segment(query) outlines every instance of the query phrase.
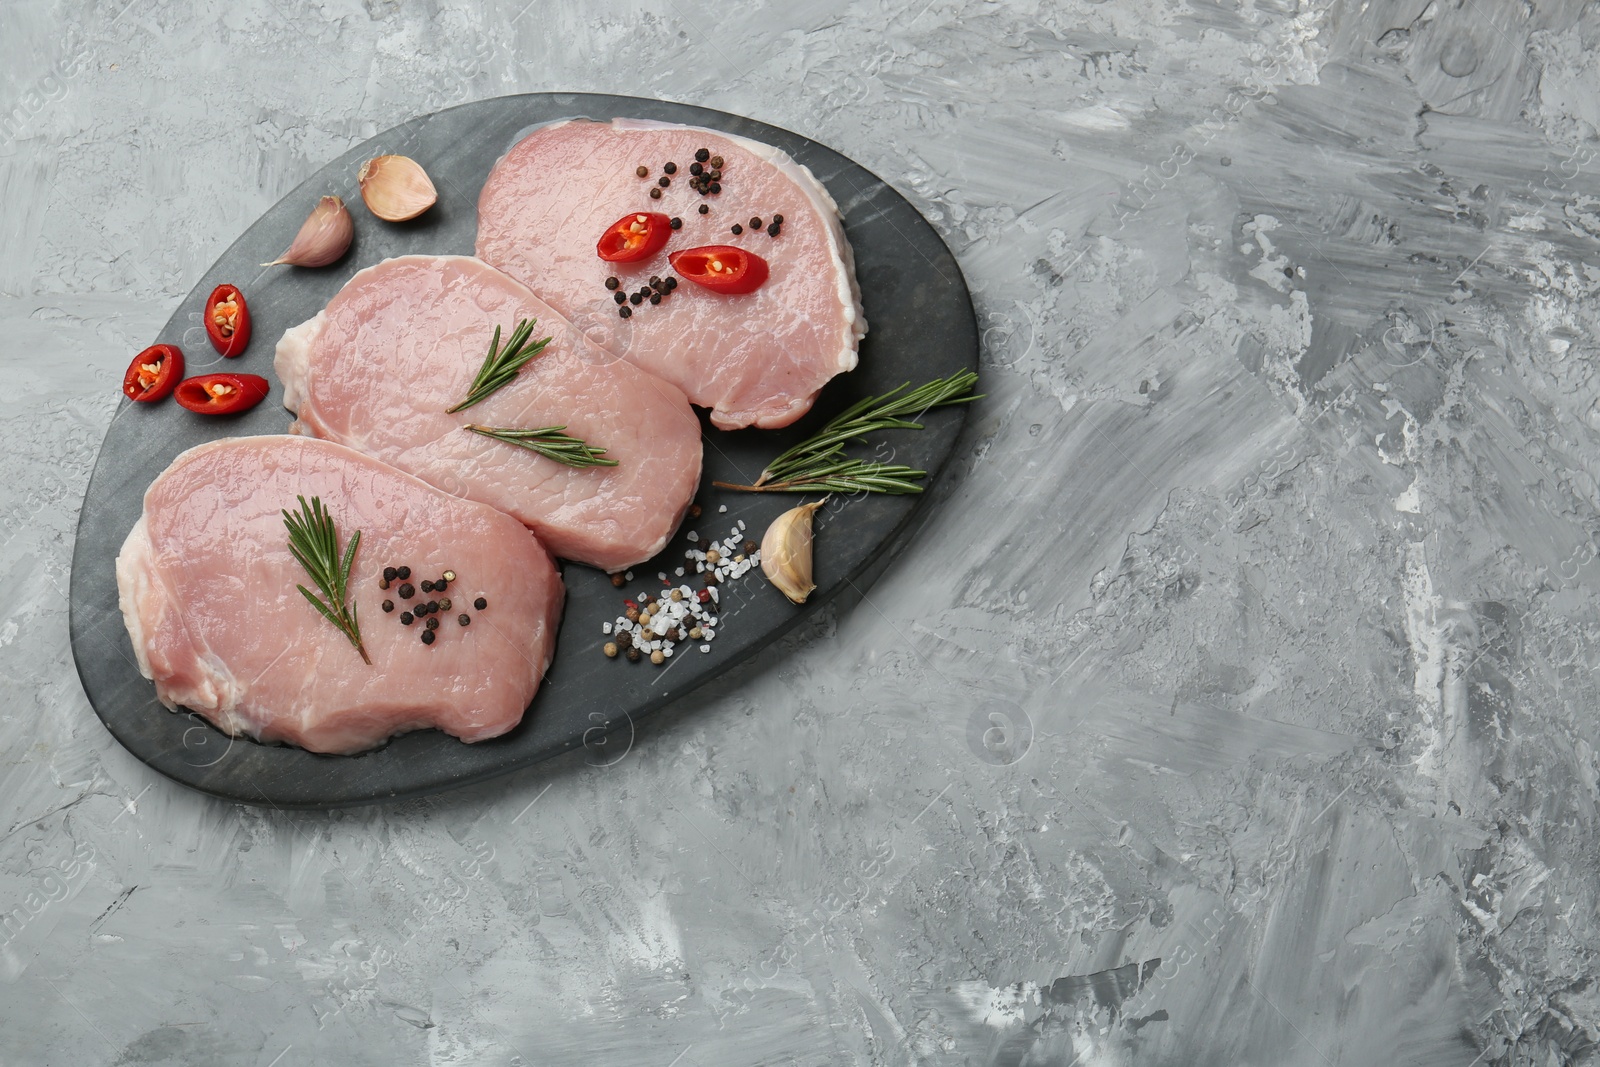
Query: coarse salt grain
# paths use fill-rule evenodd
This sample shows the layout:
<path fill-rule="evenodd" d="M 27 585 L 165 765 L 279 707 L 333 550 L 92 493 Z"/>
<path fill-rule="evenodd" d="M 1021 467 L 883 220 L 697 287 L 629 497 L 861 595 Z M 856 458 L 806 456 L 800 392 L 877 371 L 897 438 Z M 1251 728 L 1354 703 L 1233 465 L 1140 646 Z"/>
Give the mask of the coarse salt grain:
<path fill-rule="evenodd" d="M 603 633 L 610 635 L 613 631 L 613 625 L 610 623 L 604 623 L 603 626 Z"/>
<path fill-rule="evenodd" d="M 709 653 L 712 647 L 707 643 L 703 643 L 699 646 L 701 653 Z"/>
<path fill-rule="evenodd" d="M 691 531 L 686 534 L 686 539 L 692 543 L 695 543 L 699 541 L 699 536 L 697 532 Z"/>
<path fill-rule="evenodd" d="M 727 505 L 724 504 L 719 506 L 718 511 L 720 513 L 726 513 L 728 509 L 727 510 Z"/>

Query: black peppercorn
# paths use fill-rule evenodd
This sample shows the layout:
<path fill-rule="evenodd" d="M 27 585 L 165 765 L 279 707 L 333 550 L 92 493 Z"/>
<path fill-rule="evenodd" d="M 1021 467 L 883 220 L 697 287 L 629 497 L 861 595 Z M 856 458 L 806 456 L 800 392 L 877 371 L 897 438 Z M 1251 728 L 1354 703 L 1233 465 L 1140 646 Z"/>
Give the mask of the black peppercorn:
<path fill-rule="evenodd" d="M 749 221 L 749 227 L 753 230 L 759 230 L 763 228 L 763 221 L 758 217 L 752 217 Z"/>
<path fill-rule="evenodd" d="M 425 629 L 421 634 L 421 639 L 424 644 L 430 645 L 434 643 L 435 637 L 433 631 L 429 629 Z"/>
<path fill-rule="evenodd" d="M 395 606 L 393 601 L 387 599 L 382 602 L 382 609 L 385 613 L 389 613 L 393 612 Z"/>
<path fill-rule="evenodd" d="M 668 161 L 663 167 L 664 172 L 669 175 L 675 174 L 677 170 L 675 162 Z"/>
<path fill-rule="evenodd" d="M 775 214 L 772 218 L 772 222 L 780 225 L 784 222 L 784 218 L 782 214 Z"/>
<path fill-rule="evenodd" d="M 392 581 L 399 576 L 396 568 L 391 566 L 383 569 L 382 576 L 385 581 Z"/>
<path fill-rule="evenodd" d="M 398 591 L 401 598 L 407 600 L 412 598 L 415 594 L 415 589 L 411 584 L 405 583 L 400 586 Z"/>
<path fill-rule="evenodd" d="M 672 178 L 664 176 L 658 180 L 658 185 L 662 188 L 670 187 Z"/>
<path fill-rule="evenodd" d="M 689 170 L 691 175 L 698 176 L 703 173 L 703 168 L 700 162 L 695 162 L 690 165 Z"/>
<path fill-rule="evenodd" d="M 409 626 L 414 622 L 414 617 L 412 613 L 403 611 L 399 617 L 399 621 L 404 625 Z"/>
<path fill-rule="evenodd" d="M 396 577 L 403 581 L 409 579 L 411 575 L 411 569 L 407 566 L 402 566 L 396 569 Z"/>
<path fill-rule="evenodd" d="M 420 587 L 423 592 L 431 592 L 434 586 L 432 581 L 424 579 L 420 583 Z"/>
<path fill-rule="evenodd" d="M 662 194 L 660 187 L 652 187 L 649 194 L 652 199 L 660 199 Z"/>
<path fill-rule="evenodd" d="M 447 612 L 452 608 L 452 601 L 448 598 L 444 598 L 439 601 L 439 610 Z"/>
<path fill-rule="evenodd" d="M 662 295 L 659 293 L 655 293 L 649 299 L 649 303 L 653 305 L 659 305 L 662 300 Z"/>
<path fill-rule="evenodd" d="M 475 599 L 474 604 L 474 608 L 480 611 L 485 610 L 487 606 L 487 599 L 481 596 Z"/>
<path fill-rule="evenodd" d="M 661 281 L 660 276 L 651 276 L 648 283 L 648 289 L 653 290 L 659 288 Z"/>
<path fill-rule="evenodd" d="M 605 287 L 609 290 L 616 290 L 620 287 L 620 282 L 618 278 L 612 275 L 605 280 Z"/>
<path fill-rule="evenodd" d="M 625 652 L 625 656 L 629 662 L 638 662 L 641 657 L 641 653 L 637 648 L 630 645 Z"/>
<path fill-rule="evenodd" d="M 701 204 L 698 209 L 699 213 L 703 215 L 709 213 L 709 206 L 705 204 Z"/>
<path fill-rule="evenodd" d="M 710 153 L 708 149 L 704 148 L 700 148 L 695 153 L 695 160 L 702 163 L 706 162 L 710 157 Z"/>
<path fill-rule="evenodd" d="M 720 184 L 713 182 L 709 187 L 709 192 L 713 194 L 720 194 L 721 190 Z"/>
<path fill-rule="evenodd" d="M 779 235 L 781 228 L 780 224 L 774 221 L 767 228 L 768 235 L 772 237 L 776 237 Z"/>
<path fill-rule="evenodd" d="M 719 168 L 720 164 L 714 162 L 713 167 L 706 176 L 710 181 L 715 182 L 719 181 L 722 175 Z"/>
<path fill-rule="evenodd" d="M 427 605 L 427 609 L 430 615 L 440 611 L 439 601 L 435 600 L 429 602 Z"/>
<path fill-rule="evenodd" d="M 635 292 L 628 297 L 629 303 L 635 306 L 639 305 L 642 302 L 643 298 L 639 293 Z"/>
<path fill-rule="evenodd" d="M 617 292 L 613 294 L 614 302 L 620 305 L 627 301 L 627 294 L 621 292 Z"/>
<path fill-rule="evenodd" d="M 664 280 L 663 287 L 666 292 L 671 292 L 677 287 L 678 281 L 675 277 L 669 276 Z"/>
<path fill-rule="evenodd" d="M 735 223 L 731 228 L 731 232 L 735 235 L 739 235 L 743 233 L 743 227 L 739 224 Z"/>
<path fill-rule="evenodd" d="M 464 627 L 469 625 L 471 620 L 469 615 L 465 613 L 461 613 L 458 617 L 458 624 Z"/>
<path fill-rule="evenodd" d="M 444 592 L 448 587 L 449 581 L 442 577 L 434 580 L 434 588 L 436 592 Z"/>
<path fill-rule="evenodd" d="M 439 620 L 435 617 L 428 617 L 426 624 L 427 630 L 436 630 L 439 625 Z"/>
<path fill-rule="evenodd" d="M 632 314 L 632 309 L 628 306 L 624 305 L 618 309 L 619 311 L 619 316 L 624 319 L 630 318 Z"/>
<path fill-rule="evenodd" d="M 679 217 L 674 217 L 670 219 L 669 225 L 671 229 L 676 230 L 681 229 L 682 225 L 682 219 Z"/>
<path fill-rule="evenodd" d="M 722 156 L 718 155 L 713 155 L 709 161 L 712 167 L 719 168 L 725 164 Z"/>

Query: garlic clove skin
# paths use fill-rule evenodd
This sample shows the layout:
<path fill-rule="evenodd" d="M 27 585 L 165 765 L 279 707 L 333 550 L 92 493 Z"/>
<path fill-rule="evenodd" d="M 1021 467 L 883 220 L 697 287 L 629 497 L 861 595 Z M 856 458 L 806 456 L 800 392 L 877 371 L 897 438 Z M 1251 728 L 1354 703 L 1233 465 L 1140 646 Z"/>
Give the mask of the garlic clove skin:
<path fill-rule="evenodd" d="M 816 587 L 813 578 L 813 514 L 827 501 L 825 499 L 792 509 L 775 519 L 764 534 L 760 547 L 762 572 L 794 604 L 802 604 Z"/>
<path fill-rule="evenodd" d="M 398 222 L 413 219 L 429 209 L 437 201 L 437 192 L 430 178 L 422 167 L 409 157 L 394 155 L 374 157 L 362 165 L 358 179 L 363 200 L 374 215 L 387 221 Z"/>
<path fill-rule="evenodd" d="M 340 259 L 348 249 L 353 237 L 353 221 L 341 198 L 336 196 L 324 196 L 305 221 L 288 249 L 277 259 L 262 266 L 285 264 L 312 268 L 326 266 Z"/>

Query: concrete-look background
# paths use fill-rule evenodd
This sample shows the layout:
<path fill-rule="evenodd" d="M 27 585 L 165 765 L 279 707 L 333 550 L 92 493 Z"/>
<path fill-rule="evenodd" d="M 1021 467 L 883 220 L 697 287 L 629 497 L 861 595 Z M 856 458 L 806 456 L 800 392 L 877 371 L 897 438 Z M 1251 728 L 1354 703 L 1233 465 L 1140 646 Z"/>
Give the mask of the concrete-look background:
<path fill-rule="evenodd" d="M 1573 1065 L 1597 1061 L 1600 852 L 1600 607 L 1600 390 L 1595 332 L 1600 306 L 1600 8 L 1550 0 L 792 0 L 786 4 L 603 0 L 6 0 L 0 8 L 0 513 L 0 1064 L 1007 1065 Z M 125 367 L 218 253 L 280 196 L 328 159 L 395 122 L 464 100 L 548 88 L 603 91 L 697 102 L 788 127 L 842 150 L 895 185 L 939 228 L 967 271 L 984 324 L 984 400 L 919 539 L 864 599 L 617 744 L 460 793 L 381 808 L 289 815 L 212 801 L 156 776 L 118 748 L 84 701 L 67 648 L 65 593 L 78 504 Z"/>

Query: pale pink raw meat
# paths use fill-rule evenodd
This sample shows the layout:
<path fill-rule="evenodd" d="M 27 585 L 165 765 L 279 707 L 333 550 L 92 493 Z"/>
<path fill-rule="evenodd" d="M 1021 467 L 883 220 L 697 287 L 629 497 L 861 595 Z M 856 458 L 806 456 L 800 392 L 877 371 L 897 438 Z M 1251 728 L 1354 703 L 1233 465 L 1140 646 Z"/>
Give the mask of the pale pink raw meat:
<path fill-rule="evenodd" d="M 480 194 L 477 254 L 522 281 L 601 344 L 634 364 L 681 387 L 693 403 L 712 409 L 712 421 L 721 428 L 782 428 L 804 415 L 827 380 L 856 366 L 858 342 L 866 330 L 852 256 L 834 201 L 807 168 L 772 146 L 695 127 L 619 119 L 608 124 L 576 119 L 539 127 L 518 143 L 494 166 Z M 626 293 L 672 271 L 667 255 L 672 251 L 717 244 L 734 245 L 763 257 L 771 267 L 769 280 L 753 293 L 728 297 L 684 281 L 660 305 L 635 307 L 630 318 L 622 319 L 603 281 L 614 274 Z M 639 263 L 610 263 L 598 258 L 595 244 L 608 227 L 629 212 L 658 212 L 683 220 L 664 250 Z M 723 159 L 721 193 L 703 196 L 689 187 L 689 167 L 701 146 Z M 730 227 L 758 217 L 768 226 L 776 213 L 784 219 L 779 237 L 748 229 L 736 237 Z M 669 160 L 678 168 L 659 200 L 648 196 Z M 635 174 L 641 164 L 650 168 L 647 180 Z"/>
<path fill-rule="evenodd" d="M 488 506 L 457 498 L 344 446 L 292 435 L 228 438 L 182 452 L 145 493 L 144 510 L 116 560 L 120 605 L 140 667 L 164 705 L 196 710 L 227 733 L 295 744 L 320 753 L 348 754 L 372 748 L 394 734 L 434 726 L 469 743 L 498 736 L 518 725 L 552 656 L 565 587 L 548 553 L 520 523 Z M 318 588 L 290 553 L 282 510 L 298 511 L 297 495 L 320 498 L 337 525 L 341 550 L 361 531 L 348 589 L 370 666 L 343 633 L 306 601 L 296 585 Z M 398 620 L 407 607 L 437 597 L 419 592 L 422 578 L 436 579 L 448 568 L 457 575 L 442 594 L 452 600 L 431 646 L 421 643 L 422 619 L 407 627 Z M 384 566 L 411 566 L 414 600 L 378 586 Z M 488 599 L 484 611 L 472 606 L 480 594 Z M 396 604 L 393 613 L 380 609 L 385 598 Z M 472 621 L 463 628 L 456 617 L 464 611 Z"/>
<path fill-rule="evenodd" d="M 277 346 L 276 367 L 284 386 L 285 405 L 299 414 L 293 431 L 334 440 L 376 457 L 449 492 L 492 505 L 524 522 L 558 556 L 616 572 L 657 554 L 677 528 L 698 486 L 701 468 L 701 426 L 680 389 L 607 354 L 520 283 L 470 256 L 409 256 L 386 260 L 356 274 L 316 317 L 287 331 Z M 498 325 L 504 341 L 523 317 L 536 318 L 534 338 L 554 339 L 514 380 L 474 407 L 449 415 L 446 410 L 465 397 Z M 468 424 L 529 429 L 560 426 L 618 462 L 616 467 L 577 468 L 462 429 Z"/>

